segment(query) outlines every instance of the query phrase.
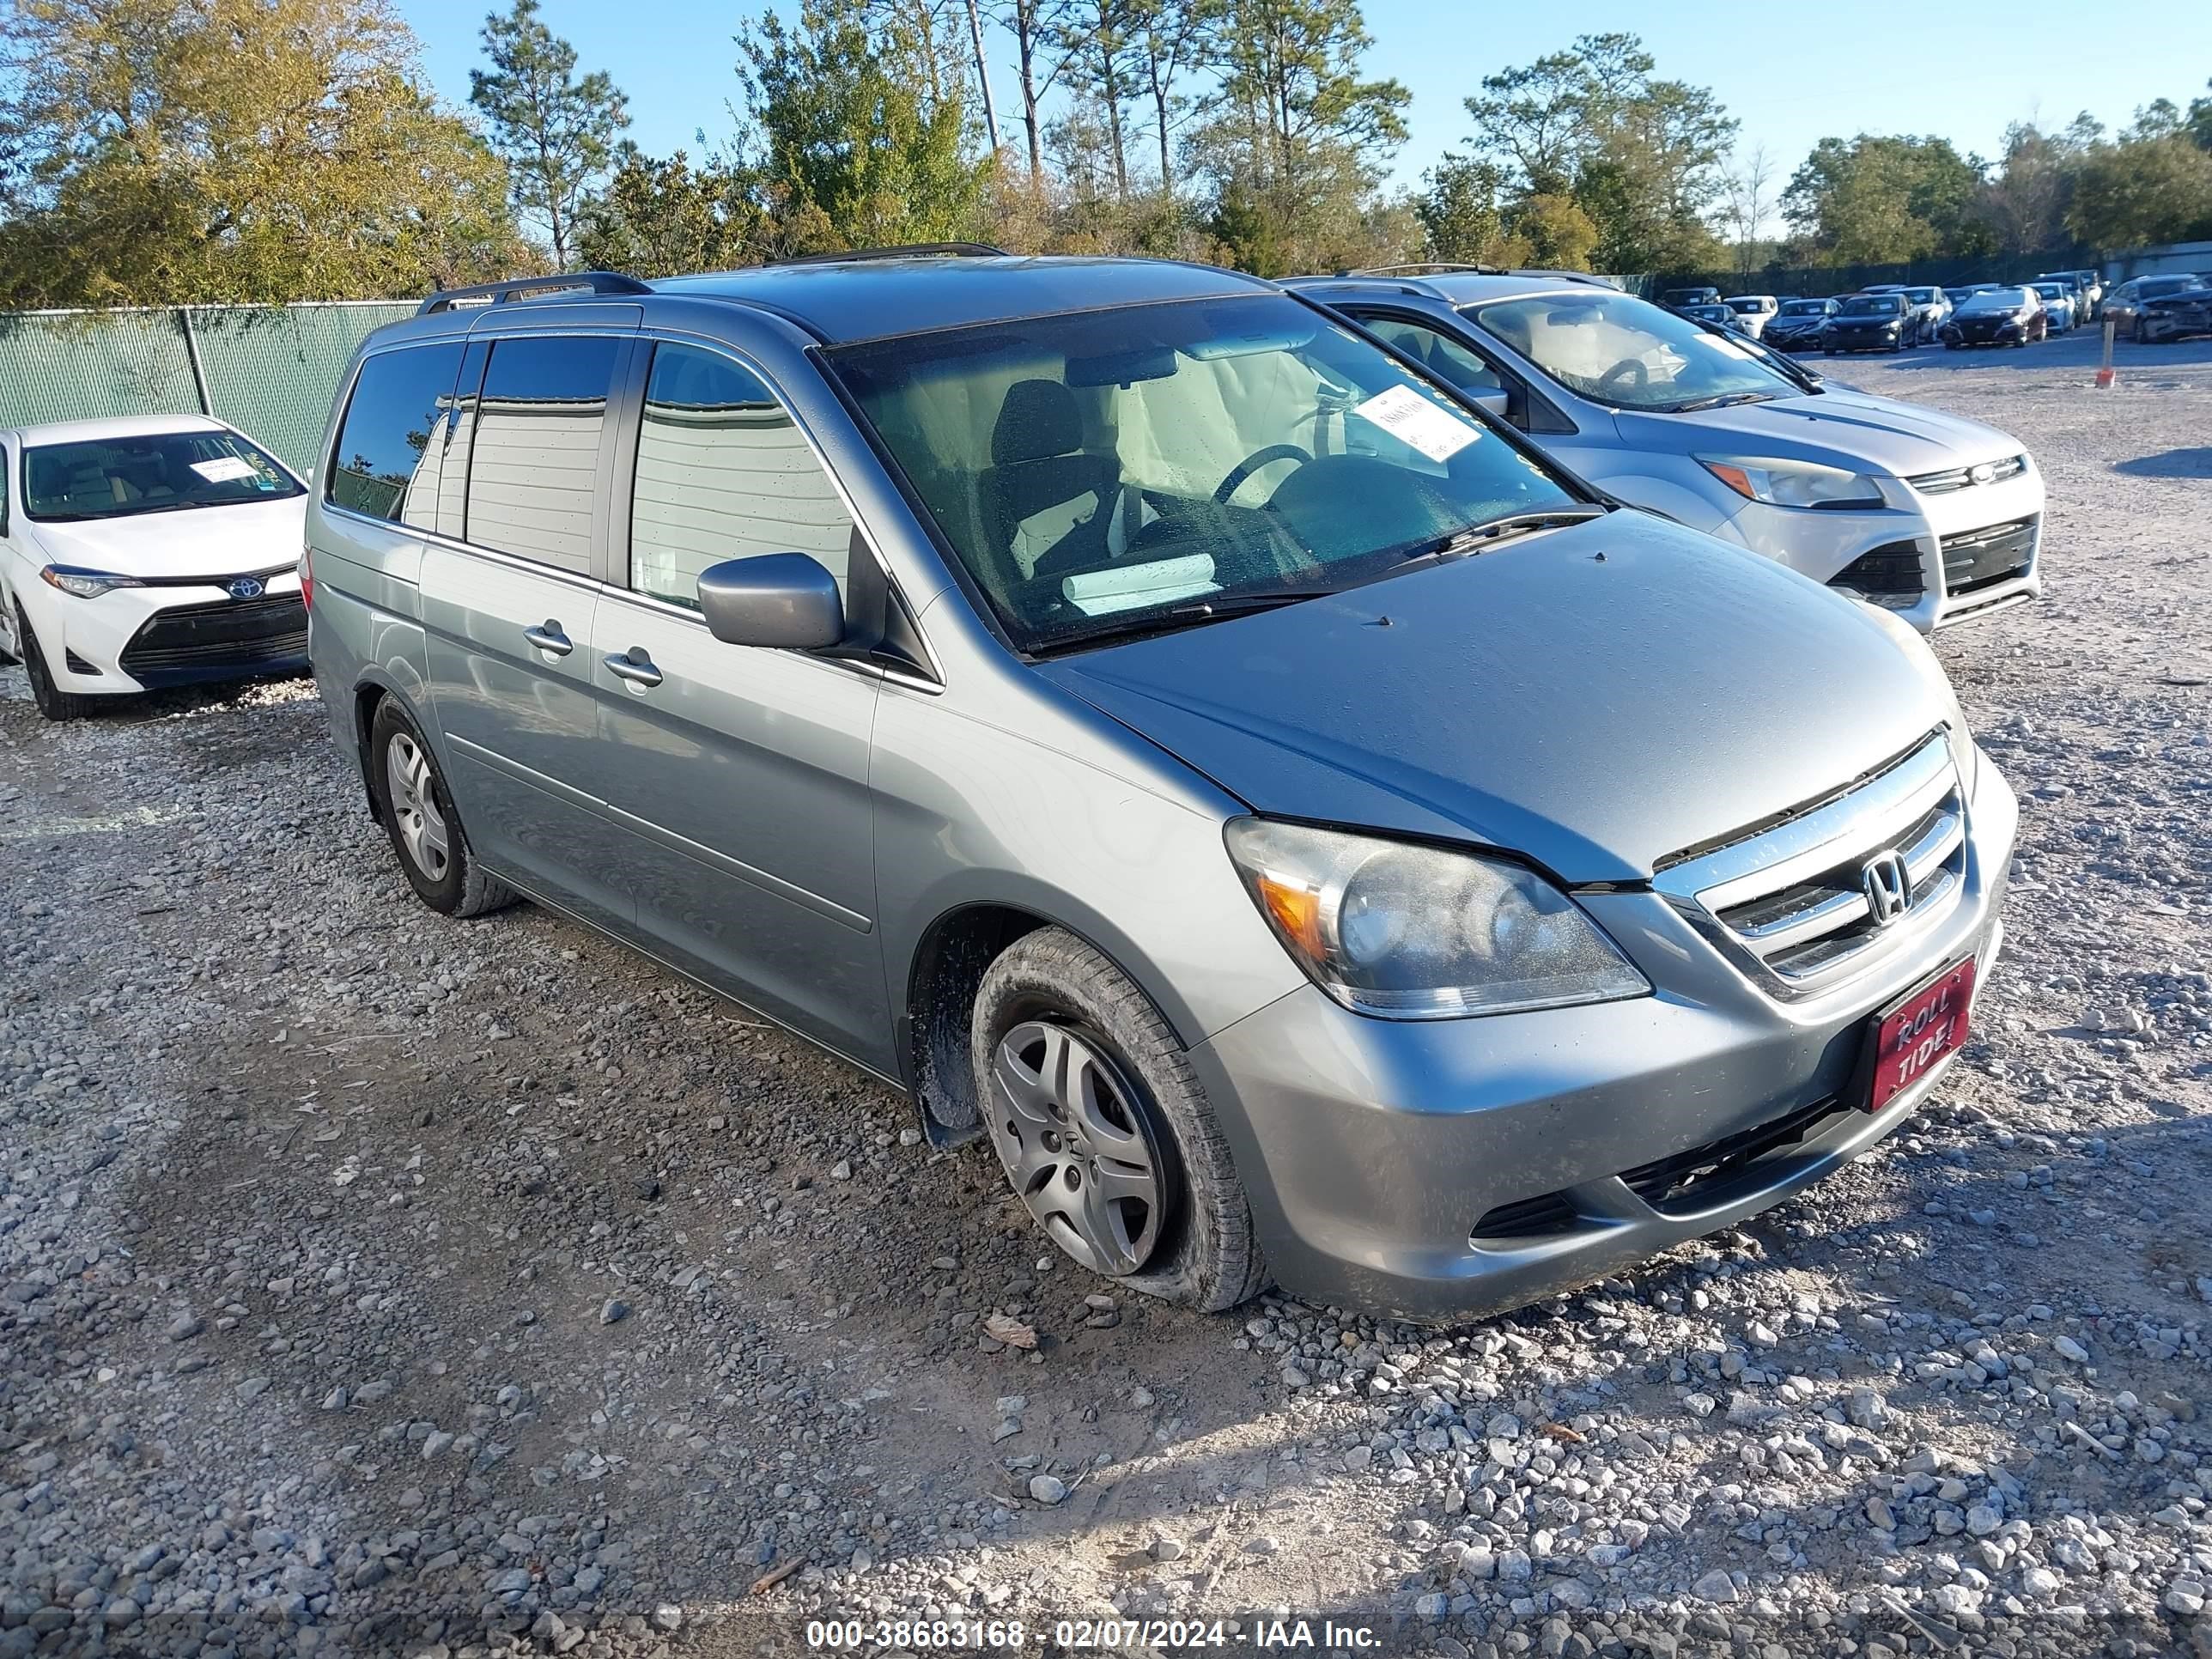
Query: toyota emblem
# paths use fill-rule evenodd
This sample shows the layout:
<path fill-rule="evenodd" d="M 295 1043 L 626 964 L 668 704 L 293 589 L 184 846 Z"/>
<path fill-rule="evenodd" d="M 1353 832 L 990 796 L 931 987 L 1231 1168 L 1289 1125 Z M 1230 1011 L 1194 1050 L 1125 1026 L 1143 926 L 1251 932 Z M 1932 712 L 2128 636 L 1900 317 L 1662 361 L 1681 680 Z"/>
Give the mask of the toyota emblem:
<path fill-rule="evenodd" d="M 259 578 L 242 576 L 231 580 L 226 586 L 226 591 L 234 599 L 247 600 L 260 597 L 264 590 L 264 584 Z"/>
<path fill-rule="evenodd" d="M 1887 927 L 1903 915 L 1912 903 L 1912 884 L 1909 869 L 1901 853 L 1889 848 L 1868 860 L 1862 868 L 1859 878 L 1871 918 L 1877 927 Z"/>

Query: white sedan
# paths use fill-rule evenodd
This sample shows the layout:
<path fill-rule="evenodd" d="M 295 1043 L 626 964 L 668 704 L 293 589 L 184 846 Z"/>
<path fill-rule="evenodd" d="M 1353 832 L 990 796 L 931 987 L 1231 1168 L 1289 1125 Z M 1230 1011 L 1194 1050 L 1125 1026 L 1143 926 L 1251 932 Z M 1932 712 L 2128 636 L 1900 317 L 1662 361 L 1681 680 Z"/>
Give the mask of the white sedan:
<path fill-rule="evenodd" d="M 71 422 L 0 431 L 0 652 L 22 659 L 40 710 L 52 720 L 86 714 L 94 698 L 193 682 L 305 672 L 307 629 L 300 574 L 307 488 L 295 473 L 239 431 L 202 416 L 162 416 Z"/>

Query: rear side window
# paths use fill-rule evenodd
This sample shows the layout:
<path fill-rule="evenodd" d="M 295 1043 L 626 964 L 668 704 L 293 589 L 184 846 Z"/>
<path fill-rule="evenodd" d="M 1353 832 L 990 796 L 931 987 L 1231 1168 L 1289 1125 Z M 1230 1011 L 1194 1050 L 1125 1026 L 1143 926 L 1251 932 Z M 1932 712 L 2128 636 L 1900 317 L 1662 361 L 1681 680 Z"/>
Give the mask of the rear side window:
<path fill-rule="evenodd" d="M 1366 326 L 1381 339 L 1401 353 L 1422 362 L 1439 377 L 1464 391 L 1495 392 L 1505 389 L 1498 374 L 1469 349 L 1431 328 L 1398 318 L 1376 315 L 1362 317 Z"/>
<path fill-rule="evenodd" d="M 341 426 L 326 480 L 326 497 L 333 505 L 376 519 L 425 529 L 435 529 L 439 471 L 450 452 L 447 431 L 463 349 L 458 343 L 402 349 L 370 356 L 364 362 Z"/>
<path fill-rule="evenodd" d="M 579 337 L 500 339 L 492 348 L 477 406 L 467 473 L 465 538 L 478 544 L 588 575 L 592 568 L 592 526 L 599 455 L 615 372 L 623 343 L 610 337 Z"/>
<path fill-rule="evenodd" d="M 854 525 L 838 494 L 791 416 L 761 379 L 730 358 L 695 348 L 665 343 L 656 346 L 646 394 L 637 455 L 630 541 L 630 585 L 637 591 L 679 605 L 697 608 L 696 580 L 702 569 L 722 560 L 773 552 L 802 551 L 823 563 L 843 585 Z"/>

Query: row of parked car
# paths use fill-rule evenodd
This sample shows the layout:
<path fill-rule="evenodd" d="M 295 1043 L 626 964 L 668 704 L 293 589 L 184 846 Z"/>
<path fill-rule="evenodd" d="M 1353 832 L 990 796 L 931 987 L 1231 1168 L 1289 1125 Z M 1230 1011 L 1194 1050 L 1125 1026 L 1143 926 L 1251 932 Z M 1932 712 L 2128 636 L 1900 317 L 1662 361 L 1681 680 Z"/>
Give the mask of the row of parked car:
<path fill-rule="evenodd" d="M 443 294 L 368 339 L 346 374 L 311 478 L 214 421 L 157 418 L 3 432 L 8 638 L 49 715 L 169 678 L 311 665 L 335 738 L 416 894 L 454 917 L 532 897 L 747 1004 L 910 1095 L 933 1144 L 987 1139 L 1041 1231 L 1073 1260 L 1140 1291 L 1221 1310 L 1274 1281 L 1309 1297 L 1425 1318 L 1517 1304 L 1747 1218 L 1880 1142 L 1945 1072 L 1997 953 L 2017 810 L 1918 630 L 1991 613 L 2039 592 L 2043 482 L 2018 441 L 1983 425 L 1840 388 L 1780 354 L 1584 277 L 1419 266 L 1274 283 L 1188 264 L 1015 258 L 954 245 L 654 282 L 599 272 Z"/>
<path fill-rule="evenodd" d="M 2097 272 L 2081 270 L 2044 274 L 2025 283 L 1979 283 L 1953 287 L 1880 284 L 1833 298 L 1781 298 L 1769 295 L 1723 295 L 1711 287 L 1668 290 L 1661 302 L 1700 322 L 1739 331 L 1782 350 L 1839 352 L 1907 349 L 1938 340 L 1952 349 L 1996 344 L 2023 347 L 2110 316 L 2122 336 L 2142 344 L 2212 332 L 2212 278 L 2185 273 L 2133 278 L 2107 293 Z"/>

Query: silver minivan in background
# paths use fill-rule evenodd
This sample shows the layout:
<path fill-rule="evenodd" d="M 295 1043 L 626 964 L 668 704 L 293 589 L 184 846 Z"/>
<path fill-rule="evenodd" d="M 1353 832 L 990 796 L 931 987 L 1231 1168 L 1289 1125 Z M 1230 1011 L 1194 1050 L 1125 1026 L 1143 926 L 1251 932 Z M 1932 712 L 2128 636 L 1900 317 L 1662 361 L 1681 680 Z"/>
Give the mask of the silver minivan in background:
<path fill-rule="evenodd" d="M 933 1143 L 988 1138 L 1036 1224 L 1073 1260 L 1133 1288 L 1205 1309 L 1229 1308 L 1272 1281 L 1304 1297 L 1429 1319 L 1519 1304 L 1742 1219 L 1891 1133 L 1955 1058 L 1996 952 L 2017 809 L 1925 646 L 1907 626 L 1762 558 L 1595 494 L 1481 409 L 1308 301 L 1235 272 L 1151 261 L 1013 258 L 952 246 L 643 283 L 601 273 L 440 296 L 364 344 L 334 410 L 307 523 L 311 658 L 337 735 L 420 897 L 456 916 L 525 896 L 597 927 L 910 1094 Z"/>

